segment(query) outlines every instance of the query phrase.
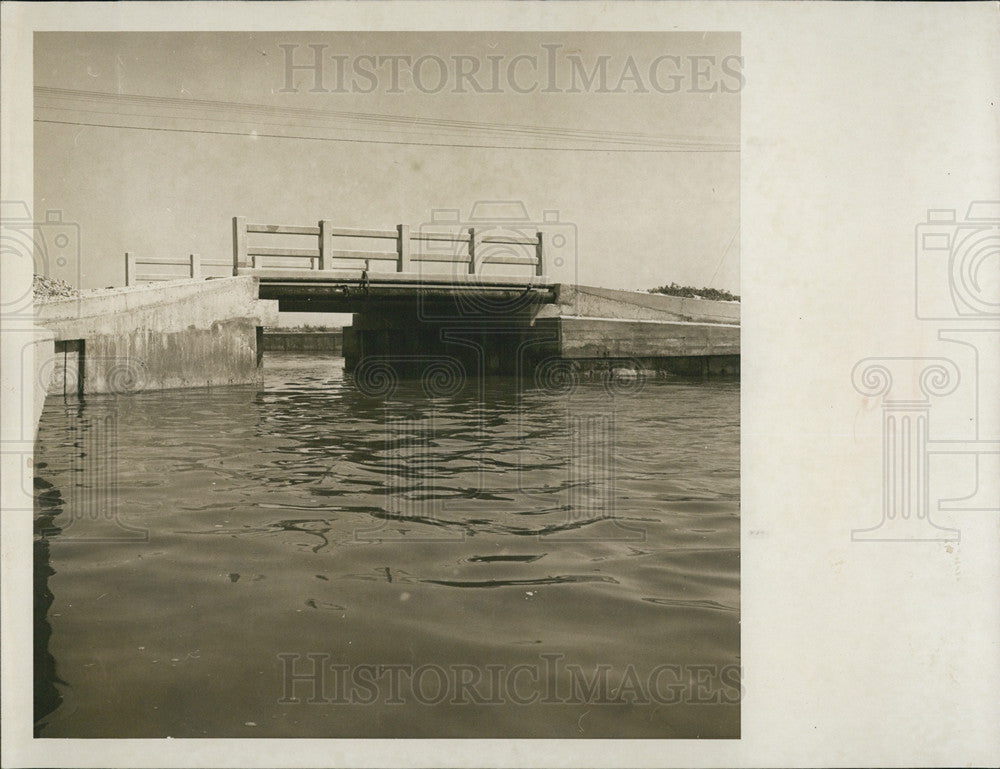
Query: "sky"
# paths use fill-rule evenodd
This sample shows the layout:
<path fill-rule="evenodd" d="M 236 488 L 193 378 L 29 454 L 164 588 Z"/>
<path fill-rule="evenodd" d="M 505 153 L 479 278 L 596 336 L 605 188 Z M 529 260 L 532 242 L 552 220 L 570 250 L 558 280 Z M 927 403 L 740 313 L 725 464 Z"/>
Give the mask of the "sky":
<path fill-rule="evenodd" d="M 427 33 L 309 32 L 305 33 L 35 33 L 35 219 L 54 209 L 79 228 L 80 261 L 49 265 L 51 275 L 85 287 L 123 285 L 125 251 L 152 258 L 178 258 L 198 252 L 204 261 L 231 263 L 231 218 L 239 214 L 256 222 L 313 225 L 321 218 L 343 227 L 390 228 L 401 222 L 418 227 L 455 208 L 465 223 L 480 201 L 514 201 L 527 218 L 517 226 L 563 237 L 562 258 L 547 264 L 546 273 L 558 280 L 614 288 L 643 290 L 672 282 L 740 291 L 739 35 L 724 33 Z"/>

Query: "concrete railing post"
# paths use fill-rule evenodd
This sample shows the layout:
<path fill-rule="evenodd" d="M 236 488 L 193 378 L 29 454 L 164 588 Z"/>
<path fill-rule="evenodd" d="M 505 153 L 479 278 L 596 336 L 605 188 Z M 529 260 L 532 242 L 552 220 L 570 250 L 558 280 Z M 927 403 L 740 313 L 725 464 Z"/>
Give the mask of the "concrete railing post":
<path fill-rule="evenodd" d="M 136 255 L 126 251 L 125 258 L 125 285 L 130 286 L 135 285 L 137 281 L 137 272 Z"/>
<path fill-rule="evenodd" d="M 332 221 L 328 220 L 320 220 L 319 225 L 320 232 L 319 239 L 319 254 L 318 269 L 323 270 L 330 269 L 330 263 L 331 257 L 328 255 L 333 251 Z M 317 269 L 314 265 L 312 268 Z"/>
<path fill-rule="evenodd" d="M 237 275 L 239 268 L 246 265 L 247 259 L 247 226 L 246 217 L 238 217 L 233 217 L 233 276 Z"/>
<path fill-rule="evenodd" d="M 410 240 L 409 225 L 403 224 L 397 225 L 397 272 L 405 272 L 410 270 Z"/>
<path fill-rule="evenodd" d="M 201 279 L 201 259 L 199 254 L 190 254 L 189 258 L 190 270 L 190 278 L 195 279 Z"/>
<path fill-rule="evenodd" d="M 535 272 L 536 276 L 540 276 L 544 275 L 543 248 L 543 232 L 537 232 L 536 235 L 537 239 L 536 248 L 536 267 Z"/>
<path fill-rule="evenodd" d="M 476 228 L 474 227 L 468 229 L 469 241 L 468 254 L 469 258 L 468 273 L 471 275 L 476 273 L 476 262 L 478 247 Z"/>

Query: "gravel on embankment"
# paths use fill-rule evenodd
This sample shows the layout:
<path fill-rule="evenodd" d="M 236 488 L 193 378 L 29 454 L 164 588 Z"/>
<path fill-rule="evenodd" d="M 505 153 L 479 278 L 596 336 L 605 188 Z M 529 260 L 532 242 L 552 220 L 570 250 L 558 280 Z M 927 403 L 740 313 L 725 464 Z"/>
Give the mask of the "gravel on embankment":
<path fill-rule="evenodd" d="M 33 277 L 33 293 L 35 301 L 46 301 L 56 299 L 72 298 L 78 296 L 80 292 L 67 283 L 58 279 L 45 277 L 35 274 Z"/>

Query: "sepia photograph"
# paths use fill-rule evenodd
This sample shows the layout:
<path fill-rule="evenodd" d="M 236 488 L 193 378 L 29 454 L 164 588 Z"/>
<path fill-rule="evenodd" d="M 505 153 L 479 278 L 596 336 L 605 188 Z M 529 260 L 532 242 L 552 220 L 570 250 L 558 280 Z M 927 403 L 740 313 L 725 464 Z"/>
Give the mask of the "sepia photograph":
<path fill-rule="evenodd" d="M 515 1 L 0 2 L 0 763 L 4 767 L 707 767 L 1000 766 L 1000 359 L 1000 31 L 997 2 Z"/>

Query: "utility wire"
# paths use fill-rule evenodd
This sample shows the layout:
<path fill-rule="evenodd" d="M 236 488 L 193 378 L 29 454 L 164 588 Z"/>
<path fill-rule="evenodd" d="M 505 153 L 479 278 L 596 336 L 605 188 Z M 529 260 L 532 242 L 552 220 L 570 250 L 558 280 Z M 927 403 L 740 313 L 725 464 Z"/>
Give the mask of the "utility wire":
<path fill-rule="evenodd" d="M 710 286 L 712 285 L 725 258 L 733 244 L 740 230 L 740 225 L 738 222 L 736 228 L 721 256 L 716 268 L 708 284 Z"/>
<path fill-rule="evenodd" d="M 596 147 L 556 147 L 483 144 L 464 144 L 445 142 L 414 142 L 391 140 L 326 137 L 249 132 L 120 125 L 80 121 L 69 121 L 35 118 L 36 123 L 93 127 L 127 130 L 137 130 L 194 134 L 238 136 L 243 137 L 252 136 L 259 138 L 298 139 L 302 140 L 411 146 L 425 146 L 459 148 L 555 151 L 621 153 L 702 153 L 739 152 L 738 149 L 726 150 L 683 148 L 634 149 L 628 148 Z"/>
<path fill-rule="evenodd" d="M 322 110 L 306 108 L 286 108 L 232 101 L 187 99 L 172 97 L 147 96 L 128 94 L 113 94 L 109 92 L 35 87 L 36 96 L 73 99 L 110 100 L 118 104 L 132 102 L 186 109 L 240 110 L 255 113 L 281 114 L 292 117 L 331 118 L 343 118 L 365 121 L 429 125 L 436 127 L 498 131 L 523 131 L 535 134 L 541 134 L 646 139 L 662 141 L 691 141 L 704 143 L 704 137 L 686 136 L 667 137 L 634 132 L 615 132 L 602 130 L 558 128 L 518 124 L 500 125 L 485 123 L 361 112 Z"/>
<path fill-rule="evenodd" d="M 233 118 L 213 118 L 201 116 L 188 118 L 193 121 L 280 127 L 287 128 L 307 128 L 319 130 L 358 132 L 374 129 L 345 126 L 306 126 L 301 124 L 295 125 L 287 123 L 237 119 Z M 39 108 L 47 111 L 85 113 L 89 115 L 103 115 L 124 118 L 138 118 L 178 120 L 185 118 L 178 116 L 168 116 L 144 113 L 97 110 L 74 107 L 55 107 L 47 106 Z M 673 149 L 668 146 L 659 146 L 645 142 L 636 142 L 629 140 L 620 140 L 609 137 L 600 139 L 581 138 L 577 141 L 593 143 L 606 143 L 631 146 L 649 146 L 662 149 Z M 379 133 L 393 134 L 438 136 L 441 131 L 412 131 L 389 128 L 376 128 Z M 686 145 L 681 144 L 675 149 L 686 149 L 723 152 L 736 150 L 719 149 L 709 146 Z M 556 141 L 545 136 L 530 137 L 546 141 Z M 120 127 L 126 128 L 131 126 L 121 125 Z"/>
<path fill-rule="evenodd" d="M 707 140 L 703 137 L 681 136 L 662 136 L 633 132 L 620 132 L 601 130 L 557 128 L 516 124 L 500 125 L 476 122 L 359 112 L 272 107 L 264 105 L 228 101 L 187 99 L 77 90 L 35 87 L 35 95 L 44 99 L 68 100 L 111 101 L 118 105 L 131 104 L 168 108 L 174 111 L 185 110 L 242 112 L 244 117 L 284 117 L 297 120 L 341 120 L 412 127 L 424 127 L 470 134 L 493 134 L 547 140 L 566 140 L 654 146 L 667 144 L 694 151 L 705 150 L 724 152 L 738 151 L 738 143 L 721 140 Z M 203 115 L 192 119 L 222 122 L 255 122 L 233 118 Z M 103 112 L 76 107 L 80 112 Z M 75 109 L 70 107 L 47 107 L 58 110 Z M 123 117 L 128 117 L 129 113 L 115 112 Z M 301 127 L 301 125 L 286 124 L 290 127 Z"/>

